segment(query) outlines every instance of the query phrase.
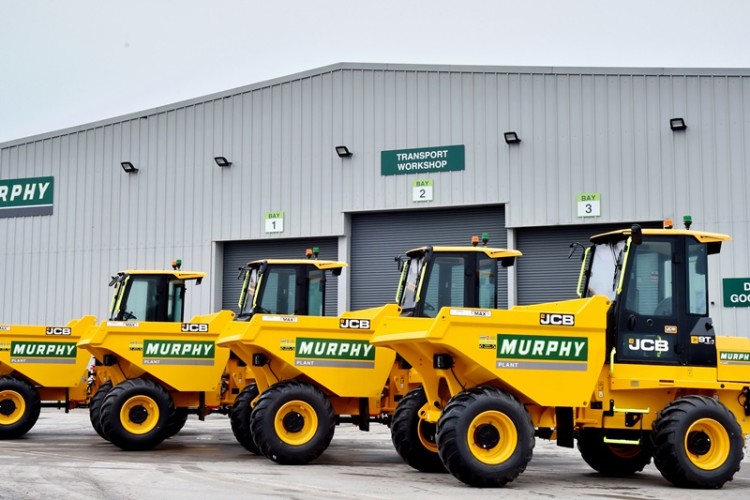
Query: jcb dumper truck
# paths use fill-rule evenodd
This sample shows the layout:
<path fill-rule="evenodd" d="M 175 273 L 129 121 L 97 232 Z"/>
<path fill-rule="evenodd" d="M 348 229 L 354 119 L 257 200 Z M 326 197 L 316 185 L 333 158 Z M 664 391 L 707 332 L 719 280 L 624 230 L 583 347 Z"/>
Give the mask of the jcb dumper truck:
<path fill-rule="evenodd" d="M 422 377 L 426 400 L 418 413 L 423 422 L 437 426 L 437 448 L 443 464 L 457 478 L 473 487 L 501 486 L 518 477 L 532 458 L 536 430 L 546 430 L 559 446 L 573 447 L 576 440 L 583 460 L 602 474 L 623 475 L 639 472 L 652 460 L 665 479 L 680 487 L 719 488 L 739 470 L 746 434 L 750 432 L 750 338 L 719 336 L 709 315 L 708 256 L 718 253 L 730 236 L 688 229 L 692 220 L 686 218 L 686 229 L 642 229 L 638 226 L 593 236 L 582 265 L 577 300 L 514 307 L 509 310 L 443 308 L 426 328 L 407 331 L 399 318 L 388 318 L 372 339 L 373 346 L 394 348 Z"/>

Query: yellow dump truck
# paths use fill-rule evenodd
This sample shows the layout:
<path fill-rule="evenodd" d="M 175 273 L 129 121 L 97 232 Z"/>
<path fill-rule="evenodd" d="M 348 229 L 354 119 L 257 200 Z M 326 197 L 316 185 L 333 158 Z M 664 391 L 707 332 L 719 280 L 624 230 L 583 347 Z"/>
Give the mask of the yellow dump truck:
<path fill-rule="evenodd" d="M 387 318 L 372 339 L 373 346 L 394 348 L 421 375 L 427 400 L 418 413 L 425 424 L 436 425 L 438 454 L 448 470 L 464 483 L 480 487 L 505 485 L 524 471 L 532 456 L 536 432 L 543 431 L 561 446 L 573 447 L 575 439 L 583 459 L 602 474 L 621 475 L 637 473 L 652 460 L 665 479 L 680 487 L 717 488 L 733 478 L 743 457 L 744 435 L 750 432 L 750 338 L 718 336 L 709 317 L 708 256 L 719 252 L 728 235 L 689 230 L 691 220 L 686 218 L 686 229 L 642 229 L 638 226 L 592 237 L 580 271 L 579 299 L 512 308 L 508 310 L 443 308 L 429 325 L 421 329 L 407 329 L 403 318 Z"/>

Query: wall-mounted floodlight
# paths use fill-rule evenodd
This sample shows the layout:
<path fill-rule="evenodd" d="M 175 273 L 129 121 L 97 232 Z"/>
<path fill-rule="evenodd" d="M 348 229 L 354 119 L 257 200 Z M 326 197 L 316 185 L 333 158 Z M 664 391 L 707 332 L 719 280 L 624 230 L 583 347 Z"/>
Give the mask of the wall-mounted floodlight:
<path fill-rule="evenodd" d="M 123 161 L 122 163 L 121 161 L 121 166 L 124 171 L 129 174 L 133 174 L 138 172 L 140 170 L 134 166 L 131 162 L 127 161 Z"/>
<path fill-rule="evenodd" d="M 343 158 L 352 156 L 352 152 L 348 149 L 348 147 L 344 145 L 340 145 L 335 147 L 336 152 L 339 157 Z"/>
<path fill-rule="evenodd" d="M 214 157 L 214 159 L 216 163 L 219 167 L 228 167 L 232 165 L 232 162 L 230 161 L 225 157 L 221 156 L 216 156 L 218 157 Z"/>
<path fill-rule="evenodd" d="M 507 144 L 516 144 L 521 142 L 521 140 L 517 133 L 514 131 L 509 131 L 504 133 L 504 139 Z"/>
<path fill-rule="evenodd" d="M 687 127 L 686 123 L 684 119 L 679 117 L 677 118 L 671 118 L 670 121 L 670 126 L 671 130 L 676 131 L 681 130 L 685 130 Z"/>

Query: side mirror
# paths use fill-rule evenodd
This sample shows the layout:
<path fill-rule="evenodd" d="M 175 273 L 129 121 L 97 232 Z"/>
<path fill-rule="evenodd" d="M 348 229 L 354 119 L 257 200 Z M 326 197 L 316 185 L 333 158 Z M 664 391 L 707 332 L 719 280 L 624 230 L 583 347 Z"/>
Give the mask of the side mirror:
<path fill-rule="evenodd" d="M 638 245 L 642 244 L 642 229 L 640 225 L 636 224 L 635 224 L 631 226 L 631 240 L 633 244 Z"/>

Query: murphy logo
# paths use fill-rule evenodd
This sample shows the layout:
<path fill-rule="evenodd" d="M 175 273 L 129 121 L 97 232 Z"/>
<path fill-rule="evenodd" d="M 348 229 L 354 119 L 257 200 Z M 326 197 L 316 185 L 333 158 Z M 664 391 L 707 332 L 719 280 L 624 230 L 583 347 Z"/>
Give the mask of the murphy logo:
<path fill-rule="evenodd" d="M 728 352 L 724 351 L 719 353 L 719 357 L 720 361 L 724 364 L 732 364 L 736 363 L 741 364 L 746 364 L 750 363 L 750 352 Z"/>
<path fill-rule="evenodd" d="M 545 313 L 540 313 L 540 325 L 567 326 L 575 326 L 575 316 L 571 314 Z"/>
<path fill-rule="evenodd" d="M 11 342 L 11 350 L 10 354 L 12 363 L 58 364 L 75 364 L 77 353 L 76 343 L 66 342 Z"/>
<path fill-rule="evenodd" d="M 200 333 L 205 333 L 209 331 L 208 324 L 200 323 L 182 323 L 181 328 L 181 332 Z"/>
<path fill-rule="evenodd" d="M 497 339 L 497 368 L 538 369 L 545 370 L 573 370 L 578 371 L 585 370 L 588 357 L 588 339 L 579 337 L 515 335 L 511 334 L 498 334 Z M 519 360 L 517 361 L 500 361 L 502 360 Z"/>
<path fill-rule="evenodd" d="M 357 319 L 341 318 L 340 321 L 340 328 L 345 329 L 370 329 L 370 320 L 366 319 Z"/>
<path fill-rule="evenodd" d="M 296 343 L 295 366 L 335 367 L 354 368 L 374 368 L 375 349 L 368 341 L 327 339 L 298 338 Z"/>
<path fill-rule="evenodd" d="M 46 335 L 58 335 L 67 336 L 71 335 L 71 328 L 67 327 L 46 327 Z"/>
<path fill-rule="evenodd" d="M 143 346 L 143 364 L 149 364 L 172 365 L 205 365 L 212 366 L 214 362 L 215 346 L 214 342 L 206 341 L 165 341 L 145 340 Z"/>
<path fill-rule="evenodd" d="M 31 178 L 0 180 L 0 218 L 30 216 L 52 215 L 53 207 L 54 177 L 40 177 L 38 178 Z"/>

